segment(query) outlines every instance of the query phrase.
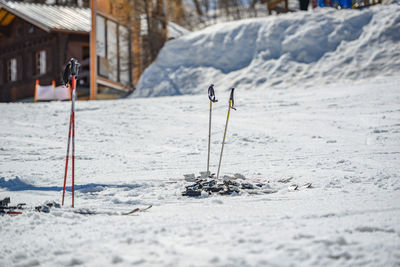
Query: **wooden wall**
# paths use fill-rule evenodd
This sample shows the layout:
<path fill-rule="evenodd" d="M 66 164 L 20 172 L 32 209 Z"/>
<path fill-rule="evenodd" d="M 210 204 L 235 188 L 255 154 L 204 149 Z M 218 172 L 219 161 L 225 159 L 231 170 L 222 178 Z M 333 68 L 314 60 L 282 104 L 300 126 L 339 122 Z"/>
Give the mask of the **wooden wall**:
<path fill-rule="evenodd" d="M 89 42 L 89 35 L 82 35 L 59 33 L 49 33 L 30 24 L 20 18 L 16 17 L 12 23 L 2 31 L 7 33 L 0 36 L 0 102 L 6 102 L 34 96 L 34 86 L 37 79 L 44 85 L 49 85 L 54 79 L 57 84 L 61 84 L 62 78 L 62 72 L 66 63 L 72 56 L 82 60 L 82 44 Z M 41 75 L 35 73 L 35 53 L 41 50 L 46 50 L 46 73 Z M 12 58 L 17 58 L 17 81 L 11 82 L 7 82 L 7 61 Z"/>
<path fill-rule="evenodd" d="M 137 0 L 133 1 L 129 0 L 96 0 L 96 11 L 103 15 L 107 15 L 120 23 L 129 27 L 131 35 L 131 55 L 132 75 L 133 83 L 136 84 L 145 68 L 151 64 L 156 58 L 160 49 L 161 49 L 167 39 L 167 25 L 166 12 L 167 8 L 164 4 L 164 0 Z M 141 23 L 146 23 L 145 27 L 149 28 L 147 33 L 141 32 Z"/>

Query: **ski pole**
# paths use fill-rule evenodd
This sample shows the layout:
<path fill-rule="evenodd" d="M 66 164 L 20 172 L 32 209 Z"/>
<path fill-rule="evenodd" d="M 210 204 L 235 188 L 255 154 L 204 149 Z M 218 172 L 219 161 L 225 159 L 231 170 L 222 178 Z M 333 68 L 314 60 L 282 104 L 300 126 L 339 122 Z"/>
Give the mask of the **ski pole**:
<path fill-rule="evenodd" d="M 75 168 L 75 108 L 76 88 L 76 79 L 74 74 L 72 77 L 72 111 L 73 109 L 72 118 L 72 208 L 74 208 L 74 188 Z"/>
<path fill-rule="evenodd" d="M 234 89 L 236 88 L 232 88 L 231 91 L 229 102 L 229 104 L 227 118 L 224 133 L 223 139 L 220 156 L 219 164 L 218 166 L 217 179 L 219 178 L 220 168 L 221 165 L 223 152 L 226 135 L 228 124 L 230 113 L 231 108 L 235 110 L 237 109 L 235 108 L 234 107 Z"/>
<path fill-rule="evenodd" d="M 71 104 L 71 109 L 69 125 L 68 141 L 67 148 L 66 161 L 65 168 L 64 183 L 63 188 L 62 205 L 64 205 L 65 190 L 66 186 L 66 182 L 68 166 L 69 154 L 69 152 L 71 137 L 72 119 L 73 109 Z"/>
<path fill-rule="evenodd" d="M 207 169 L 207 176 L 211 175 L 210 174 L 209 168 L 210 156 L 210 150 L 211 134 L 211 130 L 212 112 L 212 106 L 213 102 L 218 102 L 218 101 L 215 97 L 214 86 L 212 83 L 208 89 L 208 97 L 210 101 L 210 105 L 209 120 L 209 127 L 208 146 L 208 150 Z"/>
<path fill-rule="evenodd" d="M 65 192 L 68 167 L 69 153 L 71 141 L 72 138 L 72 207 L 74 207 L 74 199 L 75 165 L 75 110 L 76 88 L 76 82 L 80 64 L 76 61 L 78 60 L 72 58 L 70 62 L 67 65 L 64 72 L 63 79 L 65 84 L 71 87 L 72 92 L 71 111 L 69 128 L 68 141 L 66 161 L 64 179 L 63 194 L 62 201 L 62 205 L 64 205 Z"/>

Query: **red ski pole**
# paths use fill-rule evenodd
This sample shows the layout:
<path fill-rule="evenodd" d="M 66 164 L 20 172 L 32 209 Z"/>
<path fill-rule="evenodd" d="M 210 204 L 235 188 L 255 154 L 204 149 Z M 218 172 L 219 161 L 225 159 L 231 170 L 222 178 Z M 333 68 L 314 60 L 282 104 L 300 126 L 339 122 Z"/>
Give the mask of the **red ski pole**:
<path fill-rule="evenodd" d="M 66 161 L 64 179 L 62 205 L 64 205 L 65 194 L 68 165 L 69 156 L 69 152 L 71 141 L 71 135 L 72 137 L 72 207 L 74 207 L 74 199 L 75 165 L 75 110 L 76 88 L 76 81 L 80 64 L 74 59 L 71 59 L 70 63 L 66 67 L 63 78 L 65 84 L 70 84 L 70 80 L 71 82 L 72 98 L 71 109 L 70 122 L 69 126 L 68 143 Z"/>
<path fill-rule="evenodd" d="M 71 109 L 70 121 L 69 126 L 68 140 L 67 151 L 66 157 L 65 172 L 64 179 L 63 192 L 62 201 L 62 205 L 64 205 L 65 192 L 66 186 L 67 172 L 68 168 L 69 152 L 71 137 L 72 118 L 72 107 Z"/>
<path fill-rule="evenodd" d="M 75 163 L 74 164 L 75 160 L 75 107 L 76 87 L 76 80 L 75 76 L 72 76 L 72 206 L 74 209 L 74 187 Z"/>

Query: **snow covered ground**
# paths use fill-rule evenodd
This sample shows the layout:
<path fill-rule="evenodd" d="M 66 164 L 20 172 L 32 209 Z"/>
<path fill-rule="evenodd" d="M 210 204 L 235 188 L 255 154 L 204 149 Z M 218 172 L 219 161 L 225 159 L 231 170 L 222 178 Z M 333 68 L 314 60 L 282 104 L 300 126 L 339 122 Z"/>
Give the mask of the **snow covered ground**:
<path fill-rule="evenodd" d="M 266 195 L 212 196 L 201 198 L 181 197 L 185 182 L 178 180 L 185 174 L 206 170 L 208 119 L 208 100 L 206 95 L 167 97 L 111 101 L 79 102 L 77 106 L 77 159 L 76 184 L 80 186 L 76 196 L 76 207 L 122 211 L 153 204 L 151 211 L 133 216 L 87 216 L 71 213 L 68 207 L 46 214 L 27 211 L 20 216 L 0 216 L 0 266 L 63 265 L 106 266 L 110 264 L 156 266 L 297 266 L 323 265 L 340 266 L 398 266 L 400 262 L 400 189 L 399 168 L 400 146 L 400 77 L 371 79 L 366 83 L 347 85 L 340 84 L 303 89 L 299 88 L 248 91 L 237 89 L 237 111 L 232 111 L 221 174 L 241 173 L 253 181 L 266 181 L 278 192 Z M 26 202 L 31 207 L 48 200 L 61 201 L 69 103 L 1 104 L 0 131 L 0 198 L 10 196 L 13 203 Z M 219 101 L 214 107 L 212 143 L 212 170 L 216 171 L 227 107 L 228 93 L 216 91 Z M 303 184 L 312 181 L 313 189 L 287 190 L 290 183 Z M 293 177 L 289 184 L 278 183 L 278 179 Z M 70 205 L 70 192 L 66 200 Z"/>
<path fill-rule="evenodd" d="M 67 193 L 66 206 L 48 213 L 39 213 L 28 209 L 18 216 L 0 216 L 0 266 L 107 266 L 111 265 L 178 266 L 400 266 L 400 103 L 399 5 L 338 13 L 332 10 L 304 13 L 218 25 L 169 42 L 154 65 L 143 76 L 137 95 L 144 96 L 176 95 L 170 96 L 104 101 L 77 102 L 76 115 L 76 211 L 82 208 L 100 211 L 126 211 L 152 204 L 151 210 L 130 216 L 74 214 L 71 208 L 71 189 Z M 0 199 L 10 196 L 12 204 L 26 202 L 29 208 L 50 201 L 61 202 L 70 104 L 65 102 L 0 104 Z M 184 174 L 206 171 L 209 101 L 205 92 L 212 81 L 216 86 L 216 95 L 219 100 L 213 107 L 211 170 L 216 172 L 228 105 L 229 87 L 237 86 L 235 103 L 238 110 L 231 112 L 221 171 L 222 175 L 242 174 L 251 182 L 266 182 L 273 193 L 260 195 L 242 193 L 236 196 L 215 195 L 192 198 L 180 196 L 188 183 L 182 179 Z M 251 47 L 239 40 L 234 54 L 228 53 L 231 39 L 240 40 L 244 36 L 255 39 Z M 292 184 L 303 185 L 312 182 L 313 188 L 287 189 Z M 318 47 L 309 45 L 307 41 L 322 41 Z M 278 181 L 292 178 L 288 184 Z"/>

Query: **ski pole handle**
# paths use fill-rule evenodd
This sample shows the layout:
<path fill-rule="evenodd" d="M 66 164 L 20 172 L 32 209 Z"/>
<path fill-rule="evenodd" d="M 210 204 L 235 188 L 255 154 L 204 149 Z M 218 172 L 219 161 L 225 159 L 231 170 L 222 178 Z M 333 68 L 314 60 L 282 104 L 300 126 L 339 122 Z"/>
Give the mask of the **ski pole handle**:
<path fill-rule="evenodd" d="M 72 58 L 70 62 L 71 63 L 70 70 L 71 68 L 70 72 L 71 70 L 71 75 L 77 77 L 75 76 L 79 76 L 78 75 L 80 64 L 76 59 Z"/>
<path fill-rule="evenodd" d="M 230 107 L 235 110 L 237 109 L 234 107 L 234 92 L 235 88 L 233 88 L 231 89 L 230 100 Z"/>
<path fill-rule="evenodd" d="M 80 65 L 76 59 L 72 58 L 71 58 L 70 62 L 66 65 L 63 75 L 63 81 L 65 85 L 66 85 L 72 81 L 72 76 L 73 76 L 77 79 L 78 74 Z"/>
<path fill-rule="evenodd" d="M 218 100 L 216 98 L 214 88 L 214 84 L 213 85 L 212 83 L 208 89 L 208 98 L 211 100 L 209 101 L 216 103 L 214 102 L 218 102 Z"/>

